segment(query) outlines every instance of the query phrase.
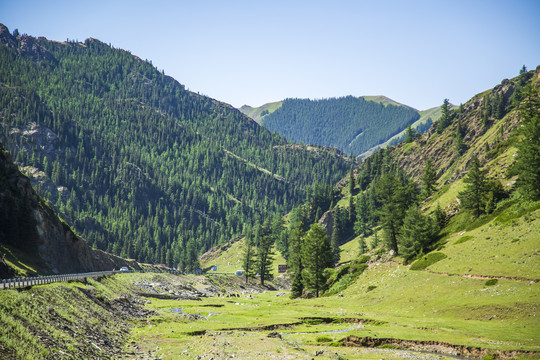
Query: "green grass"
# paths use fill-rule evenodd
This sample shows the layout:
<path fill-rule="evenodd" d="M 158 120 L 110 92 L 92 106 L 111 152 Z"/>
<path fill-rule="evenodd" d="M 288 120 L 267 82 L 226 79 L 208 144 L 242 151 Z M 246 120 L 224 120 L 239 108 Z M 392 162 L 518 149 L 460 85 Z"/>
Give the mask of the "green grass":
<path fill-rule="evenodd" d="M 259 107 L 242 106 L 239 110 L 241 111 L 246 115 L 250 117 L 255 121 L 261 125 L 264 118 L 263 112 L 269 114 L 275 111 L 281 107 L 283 102 L 279 101 L 265 104 Z"/>
<path fill-rule="evenodd" d="M 358 255 L 358 240 L 342 245 L 342 259 L 350 252 L 350 262 L 333 272 L 332 292 L 341 295 L 309 299 L 290 299 L 286 291 L 247 292 L 239 297 L 212 297 L 199 300 L 166 300 L 149 297 L 145 307 L 157 313 L 149 318 L 132 320 L 131 339 L 125 338 L 129 323 L 111 314 L 103 305 L 119 297 L 128 296 L 140 290 L 134 284 L 144 280 L 150 283 L 178 279 L 200 290 L 210 284 L 219 288 L 230 289 L 236 277 L 221 275 L 211 277 L 212 281 L 200 282 L 206 277 L 186 276 L 178 278 L 167 274 L 125 274 L 82 282 L 63 283 L 33 287 L 29 290 L 0 292 L 0 343 L 14 356 L 21 359 L 58 357 L 61 351 L 77 354 L 79 358 L 100 356 L 94 346 L 82 340 L 88 338 L 88 332 L 98 329 L 100 337 L 113 339 L 118 344 L 135 341 L 142 351 L 163 359 L 192 358 L 198 355 L 264 359 L 285 358 L 306 358 L 313 355 L 314 351 L 325 350 L 322 358 L 331 352 L 350 359 L 406 358 L 410 355 L 397 349 L 346 348 L 340 345 L 340 340 L 350 335 L 409 340 L 440 341 L 457 345 L 476 346 L 493 350 L 525 350 L 540 351 L 539 295 L 540 283 L 531 280 L 540 279 L 540 209 L 538 203 L 507 201 L 497 213 L 481 220 L 473 226 L 466 214 L 456 216 L 455 221 L 466 225 L 451 224 L 444 239 L 444 246 L 437 252 L 427 254 L 419 260 L 425 271 L 408 271 L 415 266 L 407 266 L 396 260 L 374 254 L 369 258 Z M 213 261 L 231 262 L 230 268 L 236 270 L 235 256 L 241 253 L 242 242 L 237 242 Z M 36 328 L 55 341 L 55 345 L 36 340 Z M 267 336 L 272 331 L 290 334 L 277 338 Z M 362 324 L 346 319 L 370 319 Z M 181 308 L 185 314 L 172 313 L 172 308 Z M 463 229 L 456 232 L 449 231 L 453 228 Z M 528 358 L 538 358 L 538 353 Z M 218 265 L 220 270 L 227 265 Z"/>
<path fill-rule="evenodd" d="M 473 274 L 491 276 L 520 277 L 540 280 L 540 209 L 533 210 L 538 204 L 523 205 L 523 203 L 516 203 L 497 216 L 492 221 L 468 231 L 461 231 L 446 237 L 447 244 L 443 251 L 451 260 L 444 260 L 432 265 L 429 270 L 440 272 L 444 272 L 456 274 Z M 522 217 L 516 218 L 515 214 L 523 213 Z M 472 237 L 465 241 L 460 240 L 465 237 Z"/>
<path fill-rule="evenodd" d="M 409 272 L 407 266 L 394 263 L 377 263 L 366 270 L 353 285 L 343 291 L 343 297 L 331 297 L 292 300 L 285 296 L 276 297 L 274 292 L 259 293 L 252 297 L 242 296 L 232 301 L 226 298 L 212 298 L 201 301 L 153 300 L 147 307 L 160 312 L 148 322 L 140 323 L 135 330 L 133 339 L 148 349 L 159 347 L 159 355 L 164 359 L 172 359 L 184 351 L 201 354 L 215 347 L 217 351 L 229 351 L 237 357 L 270 359 L 276 356 L 276 350 L 299 357 L 312 356 L 314 346 L 330 346 L 348 335 L 396 338 L 410 340 L 442 341 L 456 344 L 496 349 L 540 349 L 539 325 L 533 315 L 538 313 L 538 304 L 535 300 L 540 285 L 501 279 L 495 286 L 485 287 L 485 280 L 447 276 L 424 272 Z M 188 321 L 181 315 L 172 313 L 167 309 L 179 307 L 189 313 L 203 315 L 204 319 Z M 338 320 L 346 318 L 374 319 L 377 323 L 365 323 L 363 327 Z M 265 336 L 271 331 L 289 333 L 281 341 Z M 336 319 L 328 323 L 320 321 L 302 321 L 306 316 Z M 343 351 L 344 357 L 351 350 L 332 347 L 332 351 Z M 330 335 L 319 332 L 336 330 L 346 331 Z M 268 325 L 283 326 L 275 330 L 261 328 Z M 210 303 L 221 307 L 207 307 Z M 208 318 L 209 311 L 215 314 Z M 366 354 L 357 354 L 359 359 Z"/>
<path fill-rule="evenodd" d="M 63 282 L 31 287 L 26 290 L 5 290 L 0 292 L 0 357 L 9 354 L 18 359 L 64 358 L 66 354 L 71 354 L 70 358 L 99 358 L 108 357 L 102 349 L 106 340 L 112 346 L 121 347 L 125 340 L 129 326 L 125 319 L 111 312 L 109 306 L 111 300 L 129 291 L 123 284 L 110 278 L 99 287 L 103 290 L 113 283 L 115 288 L 107 288 L 115 296 L 111 298 L 91 284 L 97 281 L 86 284 L 79 282 Z"/>

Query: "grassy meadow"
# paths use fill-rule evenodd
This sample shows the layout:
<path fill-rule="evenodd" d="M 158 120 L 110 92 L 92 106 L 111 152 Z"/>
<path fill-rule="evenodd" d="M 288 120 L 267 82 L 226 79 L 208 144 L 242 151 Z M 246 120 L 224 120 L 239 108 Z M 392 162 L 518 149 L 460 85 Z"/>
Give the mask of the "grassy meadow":
<path fill-rule="evenodd" d="M 149 319 L 139 321 L 133 332 L 133 340 L 147 351 L 155 351 L 162 359 L 191 358 L 196 354 L 216 358 L 271 359 L 306 358 L 321 350 L 320 358 L 374 359 L 420 356 L 395 349 L 396 345 L 377 347 L 343 347 L 343 339 L 353 335 L 359 338 L 396 339 L 406 342 L 410 351 L 414 344 L 432 342 L 440 345 L 431 350 L 445 353 L 431 356 L 459 355 L 458 346 L 484 349 L 480 358 L 487 356 L 530 359 L 540 358 L 540 323 L 539 318 L 540 270 L 539 244 L 540 212 L 534 204 L 525 209 L 526 216 L 512 218 L 512 213 L 519 212 L 518 205 L 511 205 L 504 213 L 492 217 L 490 221 L 469 231 L 461 231 L 446 237 L 437 251 L 447 256 L 428 266 L 425 270 L 413 271 L 398 258 L 379 257 L 373 254 L 369 266 L 353 284 L 336 296 L 307 299 L 290 299 L 287 291 L 268 291 L 261 293 L 243 293 L 238 298 L 220 297 L 205 298 L 201 301 L 185 300 L 153 300 L 145 307 L 158 313 Z M 342 262 L 358 255 L 358 238 L 342 246 Z M 454 350 L 444 350 L 443 344 L 453 344 Z M 182 309 L 182 315 L 170 309 Z M 273 331 L 282 337 L 272 337 Z"/>

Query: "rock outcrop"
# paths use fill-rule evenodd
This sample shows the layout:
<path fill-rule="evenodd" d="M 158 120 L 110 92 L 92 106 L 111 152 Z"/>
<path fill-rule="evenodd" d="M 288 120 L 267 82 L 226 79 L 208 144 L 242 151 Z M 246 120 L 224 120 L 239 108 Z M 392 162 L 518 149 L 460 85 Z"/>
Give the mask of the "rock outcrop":
<path fill-rule="evenodd" d="M 56 65 L 57 61 L 54 56 L 45 48 L 38 43 L 35 38 L 25 35 L 15 37 L 10 33 L 8 28 L 3 24 L 0 23 L 0 43 L 4 43 L 10 48 L 17 49 L 17 52 L 21 55 L 32 58 L 34 62 L 39 63 L 45 61 Z"/>
<path fill-rule="evenodd" d="M 87 243 L 73 232 L 67 224 L 58 218 L 50 206 L 39 197 L 32 187 L 29 179 L 20 172 L 18 168 L 12 161 L 10 154 L 0 144 L 0 245 L 4 245 L 8 249 L 17 250 L 7 256 L 7 260 L 22 261 L 15 253 L 21 254 L 24 259 L 24 263 L 34 268 L 39 274 L 84 272 L 117 269 L 123 266 L 138 268 L 137 264 L 109 254 L 91 249 Z M 7 269 L 3 269 L 0 278 L 10 274 Z"/>

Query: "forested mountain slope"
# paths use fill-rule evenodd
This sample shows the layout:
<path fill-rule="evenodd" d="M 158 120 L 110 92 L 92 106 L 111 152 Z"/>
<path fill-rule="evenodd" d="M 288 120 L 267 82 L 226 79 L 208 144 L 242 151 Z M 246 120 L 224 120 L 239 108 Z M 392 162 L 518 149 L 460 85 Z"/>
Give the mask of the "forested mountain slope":
<path fill-rule="evenodd" d="M 446 255 L 440 252 L 448 242 L 470 231 L 482 238 L 500 238 L 501 230 L 496 227 L 516 226 L 523 215 L 526 227 L 514 232 L 517 237 L 511 243 L 503 242 L 484 250 L 480 259 L 471 255 L 471 264 L 478 264 L 486 257 L 495 258 L 501 255 L 497 251 L 511 251 L 514 259 L 523 256 L 523 264 L 536 264 L 530 252 L 538 243 L 538 210 L 540 203 L 540 67 L 533 71 L 522 69 L 518 77 L 504 80 L 492 89 L 477 95 L 456 109 L 446 100 L 441 108 L 441 117 L 426 134 L 412 135 L 401 144 L 380 150 L 366 159 L 334 188 L 315 187 L 309 194 L 305 203 L 295 208 L 287 218 L 288 225 L 277 229 L 278 248 L 286 257 L 293 276 L 292 292 L 294 296 L 319 293 L 326 289 L 332 294 L 336 294 L 340 277 L 345 276 L 346 284 L 351 284 L 365 266 L 365 253 L 390 253 L 389 257 L 408 264 L 435 250 L 434 257 L 440 260 Z M 523 276 L 524 266 L 515 266 L 505 261 L 500 269 L 496 267 L 482 276 L 490 276 L 502 273 Z M 335 271 L 322 271 L 344 262 L 352 262 L 345 267 Z M 315 251 L 320 251 L 318 263 L 313 264 Z M 344 252 L 339 248 L 354 239 Z M 506 271 L 518 267 L 519 271 Z"/>
<path fill-rule="evenodd" d="M 538 151 L 538 113 L 540 74 L 538 70 L 526 72 L 524 68 L 518 77 L 510 80 L 506 79 L 492 89 L 479 94 L 458 108 L 442 107 L 442 116 L 425 135 L 417 135 L 415 139 L 380 151 L 366 160 L 357 170 L 352 199 L 342 200 L 342 204 L 352 203 L 356 218 L 353 225 L 356 235 L 368 237 L 379 226 L 389 247 L 409 259 L 423 252 L 433 249 L 434 243 L 444 235 L 463 228 L 480 219 L 485 222 L 497 212 L 503 212 L 514 204 L 530 199 L 538 200 L 538 194 L 522 184 L 537 182 L 530 176 L 538 176 L 538 159 L 531 155 Z M 412 238 L 421 236 L 414 232 L 409 234 L 405 228 L 408 214 L 412 217 L 413 209 L 419 208 L 440 217 L 439 230 L 424 238 L 424 244 L 417 244 Z M 416 214 L 418 220 L 428 220 Z M 452 219 L 460 224 L 447 223 Z"/>
<path fill-rule="evenodd" d="M 244 226 L 260 220 L 266 214 L 284 213 L 305 196 L 304 187 L 315 182 L 336 183 L 351 165 L 338 151 L 290 146 L 284 138 L 270 132 L 228 105 L 186 90 L 184 86 L 160 72 L 149 62 L 91 38 L 82 43 L 73 41 L 57 42 L 25 35 L 13 37 L 5 26 L 0 25 L 0 138 L 15 160 L 31 178 L 39 193 L 51 202 L 64 219 L 93 246 L 126 257 L 190 269 L 195 268 L 197 254 L 244 231 Z"/>
<path fill-rule="evenodd" d="M 358 97 L 349 96 L 345 97 L 316 100 L 304 99 L 289 99 L 279 102 L 266 104 L 258 108 L 243 106 L 240 110 L 260 123 L 270 130 L 275 131 L 289 139 L 298 142 L 330 146 L 334 146 L 347 153 L 352 152 L 357 155 L 366 152 L 371 148 L 386 141 L 420 119 L 420 113 L 414 109 L 382 96 L 372 97 Z"/>
<path fill-rule="evenodd" d="M 135 262 L 128 263 L 123 259 L 103 252 L 99 250 L 92 250 L 88 244 L 71 230 L 68 225 L 60 220 L 49 205 L 35 193 L 28 178 L 22 174 L 13 162 L 9 153 L 0 145 L 0 278 L 19 277 L 25 275 L 84 272 L 110 270 L 124 266 L 139 267 Z"/>

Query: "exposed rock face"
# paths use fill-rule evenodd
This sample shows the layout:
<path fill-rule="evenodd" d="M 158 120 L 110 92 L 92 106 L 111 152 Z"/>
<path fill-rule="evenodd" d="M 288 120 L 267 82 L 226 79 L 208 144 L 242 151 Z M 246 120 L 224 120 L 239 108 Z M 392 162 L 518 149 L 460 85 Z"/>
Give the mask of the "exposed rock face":
<path fill-rule="evenodd" d="M 10 135 L 16 138 L 23 143 L 26 148 L 37 147 L 39 152 L 43 153 L 43 155 L 51 157 L 51 156 L 56 155 L 57 149 L 57 135 L 50 129 L 33 122 L 29 122 L 25 128 L 20 128 L 14 127 L 10 129 Z"/>
<path fill-rule="evenodd" d="M 124 259 L 99 251 L 92 250 L 85 241 L 72 232 L 68 225 L 59 219 L 50 207 L 35 193 L 28 178 L 21 173 L 13 162 L 8 152 L 0 144 L 0 243 L 19 250 L 28 257 L 39 273 L 65 273 L 110 270 L 124 266 L 138 267 L 136 263 L 129 263 Z"/>
<path fill-rule="evenodd" d="M 34 38 L 29 36 L 23 36 L 20 41 L 20 45 L 19 52 L 21 55 L 31 57 L 34 62 L 38 62 L 47 61 L 52 63 L 56 63 L 57 61 L 51 53 L 46 49 L 42 46 L 38 44 Z"/>
<path fill-rule="evenodd" d="M 3 24 L 0 23 L 0 42 L 5 44 L 9 47 L 12 48 L 16 48 L 18 47 L 16 38 L 10 33 L 8 28 Z"/>
<path fill-rule="evenodd" d="M 35 38 L 25 35 L 16 37 L 11 34 L 5 25 L 0 23 L 0 42 L 5 44 L 11 48 L 17 49 L 18 53 L 24 56 L 31 57 L 34 62 L 40 63 L 44 61 L 55 64 L 58 62 L 51 53 L 37 42 Z"/>
<path fill-rule="evenodd" d="M 333 230 L 334 220 L 334 214 L 332 210 L 328 210 L 330 211 L 326 211 L 318 221 L 318 222 L 325 230 L 329 240 L 330 238 L 331 240 Z"/>

